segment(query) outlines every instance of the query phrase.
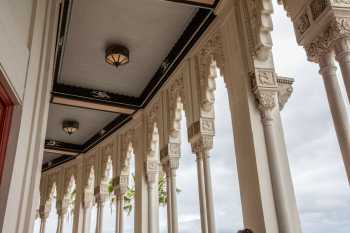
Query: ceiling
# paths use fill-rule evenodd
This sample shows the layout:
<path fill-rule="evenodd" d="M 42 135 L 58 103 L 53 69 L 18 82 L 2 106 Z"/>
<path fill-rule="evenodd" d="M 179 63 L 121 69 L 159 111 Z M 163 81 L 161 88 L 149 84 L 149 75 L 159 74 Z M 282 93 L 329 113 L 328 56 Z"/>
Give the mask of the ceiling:
<path fill-rule="evenodd" d="M 151 79 L 194 15 L 198 10 L 193 6 L 158 0 L 104 0 L 102 5 L 100 1 L 74 0 L 72 10 L 72 14 L 66 42 L 60 77 L 57 82 L 70 85 L 95 89 L 131 96 L 140 96 L 143 90 Z M 120 44 L 126 46 L 130 52 L 130 61 L 127 65 L 116 68 L 104 62 L 106 48 L 111 44 Z"/>
<path fill-rule="evenodd" d="M 214 16 L 212 12 L 215 4 L 213 0 L 106 0 L 102 2 L 90 0 L 63 0 L 62 5 L 62 12 L 59 25 L 56 52 L 55 76 L 49 113 L 44 160 L 44 168 L 54 166 L 53 162 L 59 161 L 60 156 L 66 160 L 68 155 L 73 157 L 80 152 L 86 151 L 113 132 L 130 119 L 133 113 L 145 106 L 150 99 L 210 23 Z M 120 44 L 126 46 L 130 52 L 130 62 L 118 68 L 104 63 L 105 49 L 112 44 Z M 72 135 L 67 135 L 62 129 L 63 120 L 77 120 L 80 125 L 78 132 Z"/>

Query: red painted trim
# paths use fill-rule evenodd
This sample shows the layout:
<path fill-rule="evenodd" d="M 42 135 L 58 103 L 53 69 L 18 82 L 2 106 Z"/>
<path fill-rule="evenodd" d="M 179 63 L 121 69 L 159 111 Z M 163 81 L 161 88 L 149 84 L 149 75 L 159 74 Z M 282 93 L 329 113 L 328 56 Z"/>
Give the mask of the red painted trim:
<path fill-rule="evenodd" d="M 8 92 L 4 86 L 3 86 L 0 81 L 0 185 L 5 161 L 6 154 L 6 150 L 8 143 L 10 133 L 12 116 L 13 108 L 13 103 Z M 4 79 L 4 78 L 1 72 L 0 73 L 0 79 Z"/>

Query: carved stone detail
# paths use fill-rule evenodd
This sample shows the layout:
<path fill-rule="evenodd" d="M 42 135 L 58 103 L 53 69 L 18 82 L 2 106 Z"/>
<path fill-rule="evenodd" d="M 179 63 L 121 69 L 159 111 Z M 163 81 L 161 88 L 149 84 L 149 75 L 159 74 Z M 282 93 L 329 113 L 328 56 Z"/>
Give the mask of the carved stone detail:
<path fill-rule="evenodd" d="M 199 154 L 204 152 L 207 151 L 211 150 L 213 147 L 213 136 L 207 135 L 201 135 L 201 136 L 196 139 L 196 140 L 191 142 L 191 144 L 192 152 L 195 154 Z"/>
<path fill-rule="evenodd" d="M 270 55 L 272 47 L 272 39 L 270 33 L 273 29 L 271 14 L 273 13 L 273 9 L 272 4 L 270 0 L 245 0 L 247 1 L 242 1 L 245 5 L 245 12 L 248 16 L 245 16 L 246 21 L 246 25 L 248 32 L 248 37 L 251 51 L 253 56 L 257 58 L 258 60 L 265 61 Z"/>
<path fill-rule="evenodd" d="M 257 101 L 258 107 L 258 109 L 262 111 L 271 110 L 277 105 L 275 96 L 278 90 L 278 87 L 276 75 L 273 69 L 256 69 L 255 73 L 251 74 L 252 82 L 252 89 Z"/>
<path fill-rule="evenodd" d="M 309 17 L 307 13 L 308 12 L 304 12 L 296 21 L 295 25 L 298 34 L 301 35 L 305 33 L 310 27 L 311 25 Z"/>
<path fill-rule="evenodd" d="M 159 174 L 160 166 L 159 162 L 158 161 L 149 159 L 149 160 L 146 161 L 146 168 L 147 180 L 149 184 L 158 182 L 157 181 L 157 178 Z"/>
<path fill-rule="evenodd" d="M 169 166 L 170 169 L 177 169 L 179 166 L 179 160 L 181 156 L 181 144 L 179 143 L 168 143 L 168 145 L 164 147 L 161 151 L 161 162 L 163 165 L 164 166 Z"/>
<path fill-rule="evenodd" d="M 280 110 L 282 110 L 290 97 L 293 91 L 292 83 L 293 84 L 294 83 L 294 79 L 283 77 L 278 77 L 277 82 L 278 80 L 278 94 L 279 106 Z"/>
<path fill-rule="evenodd" d="M 308 57 L 309 60 L 313 62 L 318 63 L 321 56 L 323 56 L 331 50 L 334 43 L 337 40 L 344 37 L 350 36 L 350 18 L 334 18 L 326 29 L 310 43 L 307 45 L 305 47 Z"/>
<path fill-rule="evenodd" d="M 310 9 L 313 19 L 314 20 L 315 20 L 322 14 L 329 4 L 329 1 L 327 0 L 313 0 L 310 4 Z"/>

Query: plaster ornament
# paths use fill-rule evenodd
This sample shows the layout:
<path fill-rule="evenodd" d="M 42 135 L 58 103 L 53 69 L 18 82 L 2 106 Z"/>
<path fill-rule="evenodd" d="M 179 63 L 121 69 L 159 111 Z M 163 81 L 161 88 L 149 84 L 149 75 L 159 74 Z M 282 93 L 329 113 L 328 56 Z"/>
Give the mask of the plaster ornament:
<path fill-rule="evenodd" d="M 244 5 L 246 15 L 244 16 L 245 18 L 246 29 L 248 34 L 248 38 L 251 52 L 253 56 L 257 59 L 261 61 L 266 61 L 271 54 L 272 44 L 272 39 L 270 34 L 273 29 L 271 14 L 273 13 L 273 9 L 271 0 L 245 0 L 247 1 L 242 1 Z"/>
<path fill-rule="evenodd" d="M 159 162 L 155 160 L 148 159 L 146 162 L 146 168 L 147 180 L 149 184 L 153 183 L 153 184 L 157 182 L 157 178 L 159 174 L 160 166 Z"/>
<path fill-rule="evenodd" d="M 310 4 L 310 9 L 313 19 L 314 20 L 315 20 L 324 12 L 327 7 L 328 6 L 330 5 L 328 0 L 313 0 Z"/>
<path fill-rule="evenodd" d="M 278 83 L 278 96 L 280 112 L 282 110 L 293 92 L 293 88 L 292 84 L 294 83 L 294 79 L 283 77 L 278 77 L 277 81 Z"/>
<path fill-rule="evenodd" d="M 300 36 L 304 34 L 310 27 L 311 25 L 309 17 L 306 11 L 296 20 L 295 26 L 296 30 L 299 35 Z"/>
<path fill-rule="evenodd" d="M 277 105 L 275 96 L 278 90 L 278 87 L 276 75 L 273 69 L 256 69 L 255 73 L 253 73 L 250 75 L 252 79 L 252 89 L 257 101 L 259 111 L 264 111 L 271 110 Z"/>

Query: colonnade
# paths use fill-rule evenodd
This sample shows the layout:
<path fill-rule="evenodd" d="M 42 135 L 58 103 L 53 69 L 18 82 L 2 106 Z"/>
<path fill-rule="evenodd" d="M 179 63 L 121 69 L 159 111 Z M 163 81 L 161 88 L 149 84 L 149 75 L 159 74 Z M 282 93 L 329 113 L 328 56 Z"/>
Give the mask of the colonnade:
<path fill-rule="evenodd" d="M 64 218 L 64 196 L 67 181 L 73 176 L 77 183 L 77 198 L 75 208 L 82 211 L 75 211 L 73 233 L 89 233 L 89 220 L 93 203 L 97 203 L 97 220 L 96 233 L 103 233 L 103 208 L 107 195 L 106 185 L 104 181 L 108 162 L 112 164 L 113 187 L 116 198 L 116 233 L 123 233 L 123 198 L 127 189 L 130 172 L 130 157 L 135 156 L 135 233 L 159 233 L 159 215 L 158 186 L 159 176 L 164 173 L 167 181 L 167 195 L 168 233 L 179 233 L 176 185 L 176 175 L 182 155 L 181 150 L 180 129 L 181 111 L 186 113 L 188 140 L 196 157 L 201 224 L 201 233 L 216 233 L 213 191 L 211 177 L 210 153 L 215 135 L 215 114 L 213 105 L 215 101 L 215 81 L 219 76 L 218 69 L 223 77 L 228 91 L 234 135 L 234 140 L 242 202 L 244 226 L 254 232 L 265 233 L 301 233 L 300 223 L 288 161 L 280 113 L 292 92 L 292 79 L 280 77 L 275 72 L 273 61 L 271 36 L 272 24 L 271 15 L 273 11 L 271 0 L 257 0 L 252 4 L 247 1 L 221 1 L 215 12 L 217 16 L 211 25 L 146 107 L 135 114 L 132 120 L 87 153 L 80 155 L 74 160 L 42 173 L 40 192 L 41 199 L 40 203 L 41 233 L 45 233 L 45 224 L 50 206 L 50 193 L 55 183 L 59 194 L 57 202 L 59 218 Z M 305 46 L 311 59 L 316 57 L 321 69 L 345 162 L 348 166 L 350 151 L 348 118 L 346 114 L 346 106 L 342 99 L 338 85 L 335 81 L 334 55 L 332 51 L 317 52 L 320 45 L 317 41 Z M 346 85 L 350 82 L 350 55 L 347 45 L 348 41 L 343 36 L 331 43 L 335 49 L 336 57 L 340 64 Z M 64 224 L 59 221 L 57 233 L 61 233 Z"/>

